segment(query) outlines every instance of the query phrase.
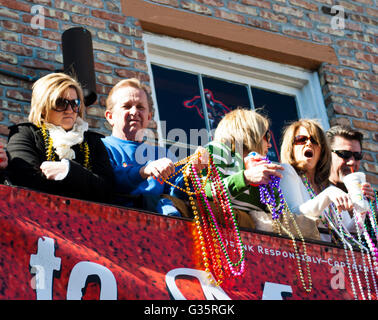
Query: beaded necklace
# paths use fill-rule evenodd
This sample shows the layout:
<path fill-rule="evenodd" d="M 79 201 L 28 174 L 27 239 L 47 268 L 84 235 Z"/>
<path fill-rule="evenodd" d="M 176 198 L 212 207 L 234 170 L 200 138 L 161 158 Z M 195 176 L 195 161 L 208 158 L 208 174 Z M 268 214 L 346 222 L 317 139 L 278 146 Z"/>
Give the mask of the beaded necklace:
<path fill-rule="evenodd" d="M 357 230 L 358 240 L 355 239 L 344 226 L 342 222 L 342 218 L 341 214 L 332 203 L 328 209 L 324 211 L 324 217 L 327 222 L 328 227 L 338 235 L 343 245 L 346 259 L 346 265 L 348 269 L 348 274 L 351 282 L 352 292 L 356 301 L 358 298 L 355 286 L 351 266 L 349 262 L 348 247 L 353 262 L 352 267 L 355 271 L 356 278 L 362 298 L 365 300 L 365 294 L 361 282 L 352 245 L 353 241 L 361 251 L 364 276 L 365 276 L 368 298 L 371 299 L 371 295 L 369 281 L 367 273 L 368 269 L 365 263 L 365 258 L 364 251 L 369 251 L 361 243 L 360 229 L 357 225 L 358 221 L 354 213 L 353 220 L 355 221 Z M 302 175 L 301 178 L 311 198 L 313 198 L 317 195 L 305 175 Z M 370 268 L 374 287 L 377 292 L 377 288 L 374 273 L 369 253 L 367 257 Z"/>
<path fill-rule="evenodd" d="M 312 280 L 309 262 L 307 258 L 307 251 L 304 238 L 296 222 L 293 214 L 287 204 L 284 198 L 283 193 L 280 187 L 280 178 L 271 176 L 271 182 L 267 185 L 260 185 L 259 188 L 261 202 L 267 205 L 268 208 L 272 215 L 273 224 L 275 224 L 287 234 L 291 239 L 295 254 L 299 276 L 303 289 L 309 294 L 312 290 Z M 307 277 L 308 285 L 306 285 L 305 279 L 302 268 L 301 259 L 294 234 L 290 230 L 290 224 L 287 215 L 288 215 L 302 244 L 304 254 L 307 273 Z M 279 197 L 279 207 L 276 211 L 276 198 L 274 190 L 277 190 Z M 281 215 L 285 224 L 283 226 L 280 220 Z M 268 157 L 262 158 L 270 163 Z"/>
<path fill-rule="evenodd" d="M 233 277 L 241 277 L 245 270 L 245 253 L 237 221 L 231 203 L 228 191 L 219 175 L 218 169 L 215 165 L 211 154 L 209 158 L 206 177 L 202 177 L 193 166 L 193 162 L 200 157 L 199 153 L 188 157 L 176 163 L 175 167 L 182 165 L 184 166 L 167 179 L 162 181 L 188 194 L 190 204 L 193 212 L 196 230 L 194 233 L 196 246 L 201 252 L 203 267 L 208 274 L 209 282 L 218 286 L 225 281 Z M 167 180 L 180 172 L 183 174 L 185 189 L 171 183 Z M 214 210 L 212 208 L 204 190 L 205 186 L 209 183 L 214 201 Z M 231 242 L 236 243 L 236 250 L 227 250 L 227 244 Z M 217 220 L 224 222 L 224 227 Z M 218 212 L 218 219 L 214 212 Z M 195 195 L 197 202 L 197 205 L 194 197 Z M 189 187 L 192 186 L 193 190 Z"/>
<path fill-rule="evenodd" d="M 47 129 L 46 128 L 45 124 L 43 124 L 38 128 L 40 128 L 43 138 L 46 151 L 46 155 L 47 161 L 56 161 L 56 155 L 53 149 L 53 141 L 49 134 Z M 88 169 L 88 170 L 92 170 L 90 162 L 90 152 L 88 143 L 85 141 L 80 144 L 80 151 L 83 153 L 84 157 L 84 164 L 83 162 L 84 167 Z"/>

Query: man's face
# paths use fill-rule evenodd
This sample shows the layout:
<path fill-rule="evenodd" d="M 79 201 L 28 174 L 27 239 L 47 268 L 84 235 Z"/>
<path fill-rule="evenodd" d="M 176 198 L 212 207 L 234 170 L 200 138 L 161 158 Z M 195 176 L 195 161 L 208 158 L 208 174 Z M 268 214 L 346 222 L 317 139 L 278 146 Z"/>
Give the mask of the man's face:
<path fill-rule="evenodd" d="M 340 157 L 334 152 L 332 152 L 332 159 L 331 170 L 329 179 L 333 184 L 342 183 L 344 176 L 352 172 L 357 172 L 360 167 L 360 161 L 355 159 L 353 156 L 348 159 L 344 159 Z M 334 141 L 331 147 L 333 151 L 334 150 L 343 150 L 355 152 L 361 152 L 361 148 L 360 144 L 358 140 L 349 140 L 339 136 L 335 136 Z"/>
<path fill-rule="evenodd" d="M 135 141 L 141 141 L 141 130 L 147 128 L 152 115 L 149 109 L 147 97 L 144 90 L 132 87 L 120 87 L 113 95 L 112 99 L 114 103 L 113 109 L 105 111 L 105 116 L 112 127 L 112 133 L 114 136 L 124 140 Z"/>

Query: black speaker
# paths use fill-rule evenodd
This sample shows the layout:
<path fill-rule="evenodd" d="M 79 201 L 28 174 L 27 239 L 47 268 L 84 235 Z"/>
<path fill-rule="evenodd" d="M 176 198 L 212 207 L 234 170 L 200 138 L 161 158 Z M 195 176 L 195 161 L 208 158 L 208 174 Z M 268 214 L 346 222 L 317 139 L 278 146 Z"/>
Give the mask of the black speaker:
<path fill-rule="evenodd" d="M 90 32 L 84 28 L 78 27 L 77 27 L 66 30 L 62 35 L 62 46 L 64 69 L 64 73 L 68 74 L 76 78 L 82 86 L 85 100 L 85 105 L 88 106 L 95 102 L 97 98 L 96 89 L 96 82 L 94 66 L 92 39 Z"/>

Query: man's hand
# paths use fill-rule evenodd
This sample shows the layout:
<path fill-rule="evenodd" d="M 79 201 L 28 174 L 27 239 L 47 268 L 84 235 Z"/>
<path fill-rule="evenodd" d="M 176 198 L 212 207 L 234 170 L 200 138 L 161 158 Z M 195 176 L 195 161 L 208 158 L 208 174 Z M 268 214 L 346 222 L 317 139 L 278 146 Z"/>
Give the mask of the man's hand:
<path fill-rule="evenodd" d="M 376 199 L 375 198 L 375 195 L 374 190 L 371 185 L 371 184 L 366 182 L 366 183 L 361 184 L 361 189 L 363 193 L 366 197 L 371 199 L 372 200 Z"/>
<path fill-rule="evenodd" d="M 149 177 L 154 177 L 159 180 L 167 180 L 175 171 L 175 167 L 173 163 L 170 159 L 166 158 L 162 158 L 151 162 L 145 166 L 142 167 L 139 172 L 141 176 L 143 179 L 147 179 Z"/>

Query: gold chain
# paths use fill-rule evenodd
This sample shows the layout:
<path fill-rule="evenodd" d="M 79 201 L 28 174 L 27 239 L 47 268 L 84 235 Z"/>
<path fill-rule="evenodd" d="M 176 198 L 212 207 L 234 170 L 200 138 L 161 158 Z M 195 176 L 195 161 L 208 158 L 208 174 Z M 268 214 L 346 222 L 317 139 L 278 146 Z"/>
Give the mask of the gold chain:
<path fill-rule="evenodd" d="M 48 131 L 46 128 L 45 124 L 42 124 L 40 128 L 43 138 L 46 151 L 46 155 L 47 161 L 56 161 L 56 155 L 53 149 L 53 141 L 49 134 L 48 135 Z M 91 170 L 90 159 L 90 153 L 89 146 L 87 142 L 84 142 L 80 144 L 80 150 L 84 155 L 84 167 L 88 169 L 89 170 Z"/>

